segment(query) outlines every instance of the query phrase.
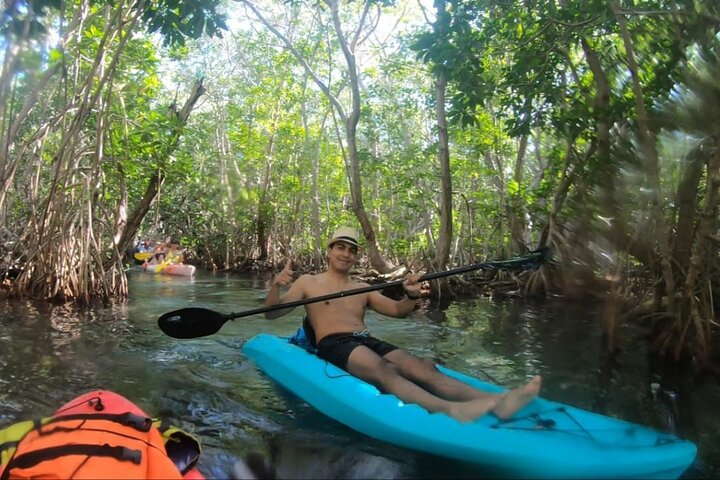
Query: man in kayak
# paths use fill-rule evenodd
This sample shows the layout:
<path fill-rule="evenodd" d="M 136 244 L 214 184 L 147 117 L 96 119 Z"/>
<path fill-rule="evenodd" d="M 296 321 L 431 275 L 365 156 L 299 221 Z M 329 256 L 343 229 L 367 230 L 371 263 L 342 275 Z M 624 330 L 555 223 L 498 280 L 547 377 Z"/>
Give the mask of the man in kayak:
<path fill-rule="evenodd" d="M 318 356 L 384 391 L 395 395 L 406 403 L 415 403 L 432 412 L 443 412 L 462 422 L 472 421 L 491 411 L 501 419 L 508 419 L 538 395 L 541 384 L 541 376 L 536 376 L 524 386 L 504 393 L 492 394 L 480 391 L 440 372 L 430 360 L 417 357 L 395 346 L 370 336 L 364 320 L 365 310 L 370 308 L 382 315 L 400 318 L 405 317 L 414 310 L 420 291 L 419 274 L 408 274 L 402 284 L 406 294 L 402 300 L 393 300 L 376 291 L 304 305 L 315 337 Z M 335 232 L 327 246 L 328 270 L 316 275 L 303 275 L 294 281 L 291 259 L 274 279 L 265 301 L 265 307 L 369 286 L 351 279 L 349 272 L 356 262 L 359 247 L 357 231 L 348 227 L 342 227 Z M 291 312 L 293 308 L 266 312 L 266 318 L 277 318 Z M 290 285 L 289 289 L 281 296 L 280 288 Z"/>

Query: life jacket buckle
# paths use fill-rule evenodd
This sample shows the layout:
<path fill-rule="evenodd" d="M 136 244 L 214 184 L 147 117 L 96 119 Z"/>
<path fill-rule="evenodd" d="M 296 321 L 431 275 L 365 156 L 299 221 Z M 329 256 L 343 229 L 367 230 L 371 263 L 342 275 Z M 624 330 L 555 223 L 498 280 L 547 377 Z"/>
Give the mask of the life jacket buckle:
<path fill-rule="evenodd" d="M 142 432 L 149 432 L 152 426 L 152 419 L 146 417 L 140 416 L 129 412 L 124 414 L 122 419 L 122 423 L 135 429 Z"/>
<path fill-rule="evenodd" d="M 125 447 L 119 447 L 121 450 L 120 459 L 129 461 L 136 465 L 140 464 L 142 460 L 142 452 L 139 450 L 135 450 Z"/>

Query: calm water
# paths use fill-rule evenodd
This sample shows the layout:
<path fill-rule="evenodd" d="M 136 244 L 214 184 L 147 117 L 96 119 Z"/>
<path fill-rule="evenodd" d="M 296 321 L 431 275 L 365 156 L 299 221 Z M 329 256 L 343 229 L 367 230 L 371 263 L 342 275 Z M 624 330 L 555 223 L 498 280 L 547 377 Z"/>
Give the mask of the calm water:
<path fill-rule="evenodd" d="M 0 301 L 0 427 L 25 418 L 47 415 L 71 398 L 94 388 L 111 389 L 129 398 L 152 415 L 162 417 L 196 435 L 205 447 L 199 468 L 209 477 L 229 477 L 234 461 L 253 451 L 270 458 L 284 478 L 480 478 L 484 473 L 450 461 L 387 445 L 358 434 L 327 418 L 271 382 L 240 353 L 243 342 L 259 332 L 291 334 L 301 322 L 302 309 L 273 322 L 258 316 L 228 322 L 218 334 L 200 339 L 179 341 L 166 336 L 155 326 L 158 315 L 187 306 L 199 306 L 225 313 L 260 307 L 267 283 L 257 278 L 212 275 L 201 272 L 194 280 L 130 271 L 130 299 L 124 304 L 99 307 L 85 313 L 40 303 Z M 632 327 L 625 327 L 621 354 L 613 360 L 604 355 L 600 339 L 599 306 L 551 301 L 536 302 L 514 301 L 495 303 L 484 298 L 453 303 L 441 311 L 430 307 L 405 319 L 386 319 L 370 313 L 367 322 L 374 335 L 457 370 L 512 387 L 539 373 L 544 376 L 543 396 L 635 422 L 675 431 L 699 444 L 700 456 L 686 478 L 719 477 L 720 384 L 710 381 L 697 383 L 664 378 L 648 363 L 644 341 Z"/>

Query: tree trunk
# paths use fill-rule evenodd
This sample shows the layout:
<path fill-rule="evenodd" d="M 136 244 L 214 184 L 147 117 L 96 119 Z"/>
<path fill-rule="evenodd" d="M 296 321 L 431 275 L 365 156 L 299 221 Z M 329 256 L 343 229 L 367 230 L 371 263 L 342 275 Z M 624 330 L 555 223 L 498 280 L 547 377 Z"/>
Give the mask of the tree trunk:
<path fill-rule="evenodd" d="M 129 216 L 125 227 L 120 233 L 117 245 L 117 250 L 121 255 L 130 248 L 139 228 L 157 196 L 164 181 L 166 174 L 164 168 L 160 168 L 151 178 L 143 196 L 138 204 Z M 177 121 L 176 126 L 173 132 L 173 140 L 170 147 L 164 152 L 162 152 L 166 159 L 170 156 L 177 146 L 179 142 L 183 127 L 187 124 L 188 119 L 195 105 L 199 99 L 206 91 L 203 85 L 203 79 L 201 78 L 195 81 L 190 94 L 179 113 L 172 109 L 171 114 L 176 115 Z"/>
<path fill-rule="evenodd" d="M 624 223 L 617 199 L 615 181 L 616 171 L 611 168 L 610 131 L 613 121 L 610 115 L 610 100 L 611 90 L 607 77 L 597 53 L 591 46 L 586 38 L 581 38 L 581 44 L 588 64 L 592 72 L 596 88 L 596 94 L 593 102 L 596 128 L 597 150 L 597 160 L 601 166 L 600 181 L 602 201 L 601 206 L 605 212 L 605 216 L 610 219 L 610 234 L 613 244 L 618 251 L 614 257 L 612 273 L 619 275 L 625 270 L 620 266 L 626 255 L 627 248 L 624 241 L 623 228 Z M 609 296 L 605 299 L 606 307 L 603 313 L 605 330 L 608 350 L 614 353 L 620 336 L 619 307 L 619 286 L 623 283 L 619 281 L 614 283 Z"/>
<path fill-rule="evenodd" d="M 448 262 L 453 235 L 453 225 L 452 180 L 450 164 L 448 129 L 445 107 L 447 80 L 445 72 L 441 71 L 437 76 L 435 83 L 436 99 L 436 118 L 438 130 L 438 162 L 440 167 L 441 185 L 439 212 L 440 220 L 440 230 L 438 234 L 437 245 L 434 263 L 435 272 L 445 270 Z M 453 292 L 448 289 L 448 278 L 446 277 L 433 283 L 433 293 L 438 296 L 447 291 L 451 297 Z M 444 0 L 436 0 L 436 5 L 439 13 L 444 11 Z"/>
<path fill-rule="evenodd" d="M 446 108 L 447 73 L 441 66 L 437 65 L 435 83 L 436 123 L 438 132 L 438 152 L 437 157 L 440 170 L 441 188 L 440 192 L 439 207 L 440 228 L 437 237 L 435 256 L 433 263 L 435 271 L 445 270 L 449 259 L 450 250 L 453 238 L 453 230 L 452 215 L 453 211 L 452 194 L 452 178 L 450 166 L 449 141 Z M 442 38 L 447 37 L 448 23 L 445 0 L 435 0 L 434 5 L 437 11 L 435 22 L 432 27 L 436 35 Z M 448 278 L 433 282 L 433 292 L 436 296 L 440 296 L 442 292 L 447 290 Z"/>
<path fill-rule="evenodd" d="M 352 202 L 352 208 L 361 226 L 366 241 L 365 248 L 369 256 L 371 265 L 381 273 L 386 273 L 391 270 L 391 266 L 381 253 L 377 241 L 375 231 L 364 208 L 362 197 L 362 185 L 359 166 L 359 158 L 357 148 L 356 130 L 360 117 L 360 95 L 358 74 L 355 58 L 353 51 L 357 38 L 349 45 L 347 39 L 342 31 L 337 0 L 324 0 L 330 8 L 335 33 L 348 66 L 347 72 L 350 83 L 352 100 L 351 114 L 347 115 L 341 102 L 332 92 L 329 87 L 317 74 L 304 56 L 287 37 L 274 26 L 264 17 L 253 3 L 248 0 L 239 0 L 247 6 L 264 25 L 284 43 L 286 47 L 300 63 L 308 74 L 328 99 L 344 123 L 347 148 L 346 166 Z M 361 30 L 372 2 L 367 1 L 364 5 L 363 16 L 358 25 L 358 33 Z"/>
<path fill-rule="evenodd" d="M 269 200 L 269 194 L 270 182 L 275 146 L 275 136 L 278 116 L 276 114 L 273 120 L 272 132 L 266 150 L 265 155 L 267 160 L 262 174 L 261 189 L 257 207 L 256 226 L 257 237 L 258 261 L 264 261 L 267 259 L 269 254 L 268 247 L 273 218 Z"/>
<path fill-rule="evenodd" d="M 446 268 L 453 236 L 452 215 L 453 211 L 452 194 L 452 183 L 450 163 L 448 131 L 445 107 L 445 94 L 447 81 L 445 73 L 441 71 L 436 80 L 436 109 L 438 133 L 438 162 L 440 166 L 441 182 L 440 209 L 440 230 L 438 236 L 435 264 L 436 270 L 440 271 Z M 438 0 L 435 4 L 444 4 L 444 0 Z"/>
<path fill-rule="evenodd" d="M 704 167 L 703 155 L 706 155 L 707 142 L 702 142 L 686 156 L 686 162 L 683 162 L 684 167 L 676 195 L 677 209 L 677 224 L 675 229 L 676 233 L 673 258 L 674 256 L 676 268 L 679 278 L 687 278 L 693 242 L 696 237 L 695 226 L 695 218 L 698 199 L 698 190 Z"/>
<path fill-rule="evenodd" d="M 337 37 L 346 60 L 352 96 L 352 110 L 345 122 L 346 126 L 346 136 L 348 161 L 350 170 L 350 187 L 353 210 L 362 228 L 366 242 L 365 246 L 372 266 L 381 273 L 387 273 L 392 270 L 392 265 L 385 259 L 380 250 L 377 240 L 375 231 L 364 207 L 362 195 L 362 186 L 357 145 L 357 126 L 359 122 L 361 113 L 361 105 L 358 72 L 354 53 L 342 30 L 339 13 L 337 0 L 326 0 L 331 8 L 333 23 Z M 369 8 L 370 2 L 366 2 L 365 10 Z"/>
<path fill-rule="evenodd" d="M 521 137 L 516 159 L 513 179 L 516 185 L 517 191 L 511 194 L 509 201 L 508 221 L 513 249 L 512 253 L 525 254 L 528 250 L 527 245 L 528 241 L 527 234 L 527 224 L 525 220 L 525 210 L 522 195 L 523 170 L 528 140 L 528 134 Z"/>
<path fill-rule="evenodd" d="M 650 215 L 652 224 L 648 236 L 656 242 L 660 258 L 660 268 L 664 282 L 664 293 L 668 303 L 668 309 L 672 312 L 676 310 L 674 295 L 675 291 L 675 284 L 671 264 L 669 241 L 669 233 L 663 216 L 661 204 L 662 195 L 660 181 L 660 169 L 654 134 L 650 124 L 649 116 L 645 104 L 643 91 L 641 82 L 638 76 L 638 67 L 635 56 L 634 46 L 627 27 L 627 21 L 616 0 L 612 0 L 612 7 L 619 26 L 621 36 L 627 55 L 628 65 L 630 72 L 638 123 L 638 134 L 649 184 L 651 210 Z"/>
<path fill-rule="evenodd" d="M 308 161 L 311 166 L 311 183 L 310 187 L 311 207 L 312 228 L 313 232 L 312 257 L 313 268 L 318 272 L 321 268 L 324 249 L 321 240 L 322 236 L 321 232 L 318 179 L 322 140 L 321 134 L 314 142 L 311 136 L 311 132 L 308 120 L 307 97 L 307 81 L 309 76 L 306 71 L 303 80 L 303 96 L 301 112 L 302 118 L 304 137 L 304 151 Z M 323 132 L 328 115 L 329 114 L 325 112 L 319 132 Z"/>
<path fill-rule="evenodd" d="M 589 67 L 593 74 L 596 90 L 596 94 L 593 103 L 595 118 L 597 146 L 597 159 L 602 168 L 601 175 L 601 184 L 602 206 L 605 210 L 606 217 L 610 219 L 611 225 L 610 229 L 613 245 L 619 249 L 623 249 L 623 220 L 616 196 L 615 178 L 616 172 L 611 167 L 611 148 L 610 131 L 613 121 L 610 114 L 610 99 L 611 91 L 607 77 L 597 53 L 590 45 L 586 38 L 581 38 L 581 44 Z"/>
<path fill-rule="evenodd" d="M 711 326 L 715 316 L 712 294 L 709 279 L 713 263 L 710 259 L 716 257 L 716 252 L 711 249 L 713 235 L 718 229 L 718 191 L 720 187 L 720 156 L 718 152 L 719 144 L 715 142 L 714 148 L 710 149 L 711 153 L 707 163 L 707 183 L 703 209 L 697 231 L 695 248 L 691 257 L 686 281 L 683 287 L 683 296 L 679 320 L 680 326 L 676 329 L 680 334 L 675 343 L 675 358 L 679 359 L 682 353 L 691 345 L 691 354 L 696 355 L 700 364 L 707 364 L 709 360 L 711 336 Z M 694 332 L 694 338 L 687 340 L 686 335 L 689 330 Z"/>

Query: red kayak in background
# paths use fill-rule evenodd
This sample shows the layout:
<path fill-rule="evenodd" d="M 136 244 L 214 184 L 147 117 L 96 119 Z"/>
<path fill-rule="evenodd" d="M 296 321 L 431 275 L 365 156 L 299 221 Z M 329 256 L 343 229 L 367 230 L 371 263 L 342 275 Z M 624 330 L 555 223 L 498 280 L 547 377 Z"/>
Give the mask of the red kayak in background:
<path fill-rule="evenodd" d="M 191 277 L 195 274 L 196 268 L 194 265 L 170 263 L 166 264 L 162 263 L 158 264 L 148 264 L 147 262 L 143 264 L 143 270 L 150 272 L 161 273 L 167 275 L 182 276 Z"/>

